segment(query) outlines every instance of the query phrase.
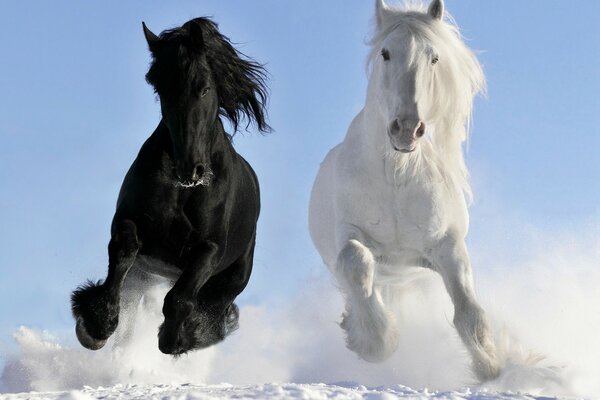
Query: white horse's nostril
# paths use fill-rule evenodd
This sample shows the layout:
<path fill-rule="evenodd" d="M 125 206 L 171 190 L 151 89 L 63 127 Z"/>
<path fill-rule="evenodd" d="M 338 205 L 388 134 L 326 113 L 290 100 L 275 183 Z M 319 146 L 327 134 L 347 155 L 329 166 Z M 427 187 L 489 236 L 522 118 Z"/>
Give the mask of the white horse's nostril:
<path fill-rule="evenodd" d="M 418 138 L 422 137 L 425 133 L 425 123 L 421 121 L 420 120 L 415 129 L 414 134 L 415 139 Z"/>

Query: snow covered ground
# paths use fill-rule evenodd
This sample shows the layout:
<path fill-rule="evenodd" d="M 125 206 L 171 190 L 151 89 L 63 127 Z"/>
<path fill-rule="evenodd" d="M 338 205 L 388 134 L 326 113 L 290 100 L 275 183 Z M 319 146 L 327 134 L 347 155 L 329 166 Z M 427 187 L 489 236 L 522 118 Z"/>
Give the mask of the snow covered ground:
<path fill-rule="evenodd" d="M 324 277 L 306 283 L 306 290 L 278 305 L 246 305 L 241 308 L 240 329 L 219 345 L 175 359 L 158 352 L 156 332 L 161 320 L 160 305 L 166 288 L 158 288 L 140 305 L 133 342 L 117 346 L 110 341 L 101 351 L 93 352 L 80 348 L 71 332 L 67 337 L 58 337 L 52 333 L 24 327 L 14 333 L 18 351 L 4 356 L 5 364 L 0 381 L 0 399 L 117 399 L 309 398 L 378 399 L 407 398 L 458 398 L 489 399 L 551 397 L 575 397 L 598 398 L 600 391 L 600 293 L 597 289 L 600 278 L 600 236 L 594 235 L 587 242 L 549 245 L 535 257 L 513 268 L 518 274 L 507 274 L 505 269 L 491 269 L 478 279 L 479 295 L 491 318 L 504 367 L 498 380 L 482 384 L 476 382 L 469 368 L 469 359 L 452 326 L 452 307 L 439 277 L 426 271 L 420 280 L 402 289 L 396 311 L 403 331 L 398 350 L 390 360 L 376 365 L 362 361 L 345 348 L 342 332 L 337 324 L 343 303 L 334 286 Z"/>
<path fill-rule="evenodd" d="M 95 388 L 86 387 L 80 390 L 57 392 L 13 394 L 0 395 L 0 399 L 7 400 L 34 399 L 86 400 L 91 399 L 153 399 L 202 400 L 232 398 L 237 399 L 355 399 L 385 400 L 399 398 L 416 399 L 530 399 L 543 398 L 528 395 L 509 393 L 499 393 L 484 391 L 473 391 L 466 389 L 455 391 L 447 391 L 431 392 L 425 389 L 417 391 L 400 385 L 371 388 L 354 384 L 281 384 L 272 383 L 259 385 L 236 385 L 226 384 L 204 385 L 185 384 L 175 385 L 118 385 L 108 388 Z"/>

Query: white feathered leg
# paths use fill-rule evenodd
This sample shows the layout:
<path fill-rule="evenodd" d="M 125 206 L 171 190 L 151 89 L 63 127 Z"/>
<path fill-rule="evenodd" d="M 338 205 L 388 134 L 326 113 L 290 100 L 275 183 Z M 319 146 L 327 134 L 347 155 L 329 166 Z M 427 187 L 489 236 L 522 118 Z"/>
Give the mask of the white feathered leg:
<path fill-rule="evenodd" d="M 485 381 L 498 377 L 500 368 L 492 333 L 483 309 L 478 304 L 475 297 L 471 266 L 464 240 L 448 235 L 433 247 L 431 254 L 431 260 L 436 269 L 442 276 L 444 283 L 454 305 L 454 324 L 462 340 L 472 356 L 474 373 L 480 380 Z"/>
<path fill-rule="evenodd" d="M 374 279 L 375 259 L 370 249 L 357 240 L 352 239 L 347 242 L 338 256 L 335 273 L 346 300 L 346 309 L 340 326 L 346 331 L 346 346 L 366 361 L 375 362 L 382 361 L 389 357 L 396 349 L 398 344 L 398 331 L 394 315 L 385 308 L 378 288 L 374 287 L 373 277 Z"/>

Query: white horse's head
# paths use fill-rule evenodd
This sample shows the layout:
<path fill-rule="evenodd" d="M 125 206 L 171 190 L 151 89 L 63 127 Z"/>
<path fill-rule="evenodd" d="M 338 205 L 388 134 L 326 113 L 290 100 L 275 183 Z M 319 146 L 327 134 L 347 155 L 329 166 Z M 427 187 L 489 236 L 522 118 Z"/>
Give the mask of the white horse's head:
<path fill-rule="evenodd" d="M 385 125 L 391 147 L 398 152 L 409 153 L 417 149 L 421 139 L 427 132 L 432 143 L 437 143 L 448 151 L 449 143 L 456 142 L 460 151 L 460 143 L 465 139 L 474 95 L 484 87 L 484 78 L 478 61 L 462 40 L 455 25 L 444 21 L 444 0 L 433 0 L 427 9 L 419 5 L 413 5 L 400 9 L 390 7 L 382 0 L 376 0 L 376 30 L 371 41 L 372 49 L 370 57 L 371 75 L 369 83 L 369 101 L 374 102 Z"/>

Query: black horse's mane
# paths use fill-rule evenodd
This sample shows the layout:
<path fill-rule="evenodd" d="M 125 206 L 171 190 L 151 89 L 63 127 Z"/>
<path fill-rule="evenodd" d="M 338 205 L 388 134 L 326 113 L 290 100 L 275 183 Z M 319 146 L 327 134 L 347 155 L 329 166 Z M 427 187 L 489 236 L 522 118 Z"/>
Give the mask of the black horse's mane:
<path fill-rule="evenodd" d="M 219 114 L 230 121 L 235 131 L 243 120 L 247 121 L 246 130 L 254 120 L 260 131 L 268 133 L 271 129 L 266 120 L 266 107 L 268 90 L 266 83 L 267 74 L 263 66 L 234 48 L 229 39 L 218 31 L 218 25 L 204 16 L 189 21 L 180 27 L 163 31 L 160 35 L 160 41 L 154 46 L 150 46 L 153 62 L 146 76 L 147 81 L 158 91 L 163 87 L 167 90 L 184 90 L 169 84 L 173 81 L 172 74 L 183 73 L 187 76 L 186 86 L 196 90 L 201 90 L 198 86 L 198 77 L 205 73 L 202 63 L 202 53 L 209 65 L 219 98 Z M 164 53 L 170 53 L 163 55 L 175 57 L 178 61 L 177 67 L 164 63 L 156 62 Z"/>

